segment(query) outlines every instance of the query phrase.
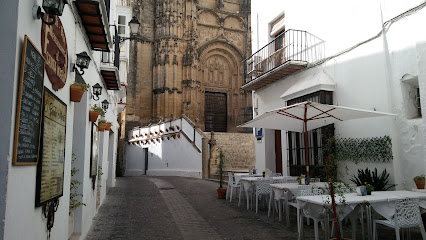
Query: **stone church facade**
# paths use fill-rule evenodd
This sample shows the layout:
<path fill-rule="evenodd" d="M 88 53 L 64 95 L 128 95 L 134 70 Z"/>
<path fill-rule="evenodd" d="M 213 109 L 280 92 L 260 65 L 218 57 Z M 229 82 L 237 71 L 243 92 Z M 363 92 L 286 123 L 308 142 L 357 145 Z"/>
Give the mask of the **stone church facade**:
<path fill-rule="evenodd" d="M 135 127 L 179 117 L 184 113 L 204 131 L 229 132 L 247 131 L 236 126 L 252 118 L 251 92 L 241 90 L 243 79 L 243 68 L 242 61 L 251 54 L 250 0 L 133 0 L 133 15 L 137 17 L 142 24 L 138 35 L 130 42 L 130 71 L 128 75 L 127 96 L 127 106 L 121 117 L 122 129 L 124 133 Z"/>

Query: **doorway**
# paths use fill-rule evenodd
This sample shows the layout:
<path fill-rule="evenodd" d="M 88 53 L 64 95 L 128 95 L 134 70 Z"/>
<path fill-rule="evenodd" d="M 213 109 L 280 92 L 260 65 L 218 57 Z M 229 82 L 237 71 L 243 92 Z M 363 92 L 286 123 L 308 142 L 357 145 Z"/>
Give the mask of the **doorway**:
<path fill-rule="evenodd" d="M 144 153 L 145 165 L 144 172 L 145 176 L 147 174 L 148 166 L 148 148 L 144 148 L 143 151 L 144 149 Z"/>
<path fill-rule="evenodd" d="M 276 173 L 282 173 L 282 148 L 281 135 L 281 131 L 279 130 L 275 130 L 275 155 L 276 169 Z"/>
<path fill-rule="evenodd" d="M 205 92 L 205 131 L 208 132 L 214 131 L 215 132 L 227 132 L 227 97 L 226 93 L 214 92 Z"/>

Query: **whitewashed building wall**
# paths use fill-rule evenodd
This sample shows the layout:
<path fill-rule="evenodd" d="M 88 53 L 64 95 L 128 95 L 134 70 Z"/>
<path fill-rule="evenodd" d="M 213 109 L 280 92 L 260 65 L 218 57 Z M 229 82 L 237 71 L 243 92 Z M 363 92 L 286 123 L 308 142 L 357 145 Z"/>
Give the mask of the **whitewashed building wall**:
<path fill-rule="evenodd" d="M 426 45 L 426 35 L 418 23 L 426 20 L 426 9 L 422 8 L 423 1 L 314 1 L 306 0 L 302 1 L 270 0 L 265 2 L 261 1 L 252 1 L 253 53 L 272 40 L 269 34 L 271 21 L 277 16 L 284 13 L 285 29 L 295 29 L 304 30 L 319 37 L 325 41 L 325 58 L 332 58 L 317 66 L 301 71 L 255 91 L 253 95 L 253 101 L 257 107 L 254 117 L 267 111 L 286 106 L 286 99 L 279 97 L 289 89 L 298 84 L 302 86 L 307 79 L 315 79 L 319 74 L 334 81 L 333 104 L 337 105 L 376 111 L 395 113 L 397 117 L 384 117 L 349 121 L 335 124 L 335 132 L 338 137 L 349 137 L 353 138 L 391 136 L 394 160 L 390 163 L 367 163 L 363 162 L 356 164 L 346 161 L 349 171 L 346 181 L 359 169 L 378 167 L 379 172 L 384 169 L 391 173 L 391 182 L 395 182 L 400 189 L 411 189 L 415 186 L 412 180 L 413 176 L 425 173 L 426 139 L 425 99 L 426 83 L 426 67 L 425 63 Z M 266 168 L 275 169 L 274 130 L 267 130 L 261 143 L 256 143 L 256 167 L 261 171 Z M 419 86 L 423 117 L 413 117 L 413 100 L 408 89 L 417 84 Z M 419 10 L 394 22 L 381 34 L 383 23 L 420 4 Z M 283 169 L 286 173 L 288 158 L 285 132 L 282 136 L 283 152 Z M 313 92 L 307 88 L 297 94 L 301 96 Z M 354 46 L 353 50 L 342 52 Z"/>

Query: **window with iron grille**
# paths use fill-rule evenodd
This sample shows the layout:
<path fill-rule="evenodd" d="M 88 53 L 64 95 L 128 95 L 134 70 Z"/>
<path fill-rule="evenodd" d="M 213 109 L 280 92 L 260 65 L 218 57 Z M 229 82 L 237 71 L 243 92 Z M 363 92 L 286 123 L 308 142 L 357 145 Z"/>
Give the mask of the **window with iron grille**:
<path fill-rule="evenodd" d="M 416 92 L 415 100 L 416 104 L 417 112 L 418 117 L 422 117 L 421 107 L 420 98 L 420 91 L 419 87 L 417 87 Z"/>
<path fill-rule="evenodd" d="M 334 125 L 329 125 L 324 127 L 308 131 L 308 150 L 310 166 L 310 176 L 322 176 L 324 172 L 323 169 L 323 165 L 321 161 L 322 157 L 322 146 L 327 143 L 327 140 L 334 135 Z M 288 164 L 291 176 L 298 176 L 301 174 L 306 174 L 305 146 L 304 135 L 303 133 L 289 131 L 287 134 L 287 142 Z M 287 106 L 306 101 L 316 102 L 324 104 L 333 104 L 332 92 L 328 91 L 320 91 L 293 99 L 287 101 Z"/>

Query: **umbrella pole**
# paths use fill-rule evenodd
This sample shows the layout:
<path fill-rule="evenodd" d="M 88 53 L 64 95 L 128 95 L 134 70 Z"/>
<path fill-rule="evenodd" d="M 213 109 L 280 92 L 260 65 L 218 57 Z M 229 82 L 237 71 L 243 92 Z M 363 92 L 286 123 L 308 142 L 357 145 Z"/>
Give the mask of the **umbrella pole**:
<path fill-rule="evenodd" d="M 328 168 L 328 174 L 330 182 L 329 184 L 330 190 L 330 194 L 332 201 L 332 205 L 334 221 L 333 220 L 335 227 L 335 231 L 337 240 L 339 240 L 340 239 L 337 216 L 335 201 L 334 193 L 333 188 L 333 184 L 332 177 L 331 173 L 329 159 L 327 155 L 326 159 Z"/>
<path fill-rule="evenodd" d="M 305 104 L 304 122 L 304 134 L 305 146 L 305 150 L 306 168 L 306 174 L 309 179 L 309 166 L 308 145 L 308 141 L 307 124 L 307 105 Z"/>

